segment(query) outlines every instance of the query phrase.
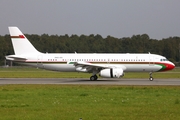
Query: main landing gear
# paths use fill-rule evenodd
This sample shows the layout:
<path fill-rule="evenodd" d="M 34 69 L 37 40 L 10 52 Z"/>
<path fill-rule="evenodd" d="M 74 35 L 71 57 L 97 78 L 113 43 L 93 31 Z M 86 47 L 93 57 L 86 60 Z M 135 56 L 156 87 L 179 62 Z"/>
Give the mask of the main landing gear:
<path fill-rule="evenodd" d="M 90 78 L 91 81 L 94 81 L 98 79 L 98 77 L 95 73 L 95 75 L 92 75 Z M 152 73 L 154 72 L 150 72 L 149 75 L 149 77 L 150 75 L 149 80 L 152 81 L 155 79 L 152 77 Z"/>
<path fill-rule="evenodd" d="M 95 75 L 92 75 L 90 78 L 91 81 L 94 81 L 98 79 L 98 77 L 95 73 Z"/>
<path fill-rule="evenodd" d="M 149 80 L 152 81 L 155 79 L 152 77 L 152 72 L 149 73 L 150 77 Z"/>

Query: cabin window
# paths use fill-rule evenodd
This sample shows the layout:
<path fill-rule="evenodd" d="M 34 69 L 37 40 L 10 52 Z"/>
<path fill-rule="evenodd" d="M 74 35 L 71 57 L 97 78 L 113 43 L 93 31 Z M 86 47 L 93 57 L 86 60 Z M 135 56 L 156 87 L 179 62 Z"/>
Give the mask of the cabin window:
<path fill-rule="evenodd" d="M 169 61 L 166 59 L 160 59 L 160 61 Z"/>

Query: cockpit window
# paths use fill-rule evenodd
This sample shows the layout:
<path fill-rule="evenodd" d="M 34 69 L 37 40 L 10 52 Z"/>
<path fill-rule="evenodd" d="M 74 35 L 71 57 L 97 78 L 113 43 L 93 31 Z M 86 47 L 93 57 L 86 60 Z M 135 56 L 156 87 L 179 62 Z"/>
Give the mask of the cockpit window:
<path fill-rule="evenodd" d="M 169 61 L 166 59 L 160 59 L 160 61 Z"/>

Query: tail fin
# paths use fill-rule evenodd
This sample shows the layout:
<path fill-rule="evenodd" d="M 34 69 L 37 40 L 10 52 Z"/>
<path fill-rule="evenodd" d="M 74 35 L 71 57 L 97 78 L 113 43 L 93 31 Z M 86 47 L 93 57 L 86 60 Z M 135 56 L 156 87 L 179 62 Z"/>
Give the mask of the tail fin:
<path fill-rule="evenodd" d="M 9 27 L 9 30 L 11 39 L 13 46 L 13 50 L 14 48 L 15 55 L 27 54 L 31 54 L 38 53 L 40 52 L 35 49 L 35 48 L 30 42 L 19 29 L 20 28 L 14 27 Z"/>

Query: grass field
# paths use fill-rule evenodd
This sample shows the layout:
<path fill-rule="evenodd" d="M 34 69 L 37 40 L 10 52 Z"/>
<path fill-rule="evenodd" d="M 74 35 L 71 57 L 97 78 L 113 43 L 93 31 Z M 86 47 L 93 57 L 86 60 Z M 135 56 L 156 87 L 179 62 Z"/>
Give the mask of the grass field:
<path fill-rule="evenodd" d="M 5 120 L 72 120 L 79 120 L 80 117 L 84 120 L 145 120 L 163 120 L 180 120 L 180 113 L 179 115 L 180 108 L 180 86 L 129 86 L 95 85 L 0 85 L 0 119 Z M 78 73 L 73 72 L 69 73 L 48 71 L 39 69 L 24 67 L 14 67 L 12 68 L 0 68 L 0 78 L 57 78 L 88 78 L 92 74 Z M 177 68 L 171 71 L 159 73 L 155 73 L 152 75 L 156 78 L 180 78 L 180 69 Z M 148 73 L 126 73 L 123 79 L 130 78 L 147 78 L 149 77 Z"/>
<path fill-rule="evenodd" d="M 80 117 L 84 120 L 148 120 L 180 120 L 180 113 L 179 115 L 180 108 L 180 86 L 116 86 L 84 85 L 6 85 L 4 86 L 0 86 L 0 119 L 7 120 L 17 119 L 18 120 L 69 120 L 79 120 Z"/>
<path fill-rule="evenodd" d="M 51 71 L 40 69 L 33 68 L 29 67 L 10 67 L 8 68 L 0 68 L 0 78 L 88 78 L 92 75 L 90 73 L 86 73 L 70 72 L 59 72 Z M 171 71 L 163 72 L 157 72 L 153 73 L 153 77 L 156 78 L 180 78 L 180 68 L 177 68 Z M 123 79 L 128 78 L 149 78 L 149 73 L 147 72 L 127 72 L 123 78 Z"/>

